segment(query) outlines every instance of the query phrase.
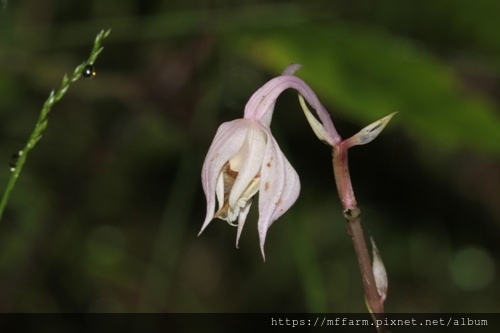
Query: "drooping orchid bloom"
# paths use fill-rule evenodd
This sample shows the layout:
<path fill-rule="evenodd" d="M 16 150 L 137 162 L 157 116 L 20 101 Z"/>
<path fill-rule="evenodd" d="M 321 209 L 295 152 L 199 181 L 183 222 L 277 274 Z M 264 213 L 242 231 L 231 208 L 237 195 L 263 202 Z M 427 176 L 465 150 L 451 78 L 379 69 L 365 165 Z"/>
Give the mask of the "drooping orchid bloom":
<path fill-rule="evenodd" d="M 310 87 L 302 80 L 293 75 L 301 66 L 295 64 L 287 67 L 281 76 L 276 77 L 265 84 L 252 95 L 245 107 L 243 118 L 224 123 L 220 126 L 210 147 L 202 168 L 202 183 L 207 202 L 207 213 L 200 234 L 215 217 L 227 221 L 230 225 L 237 226 L 236 247 L 238 242 L 254 196 L 259 190 L 259 213 L 258 228 L 261 252 L 265 260 L 264 246 L 268 228 L 295 203 L 300 191 L 299 177 L 279 147 L 270 130 L 272 116 L 277 98 L 285 90 L 291 88 L 298 91 L 316 111 L 321 122 L 316 124 L 321 134 L 321 139 L 333 146 L 341 141 L 328 114 Z M 218 210 L 214 209 L 217 200 Z"/>

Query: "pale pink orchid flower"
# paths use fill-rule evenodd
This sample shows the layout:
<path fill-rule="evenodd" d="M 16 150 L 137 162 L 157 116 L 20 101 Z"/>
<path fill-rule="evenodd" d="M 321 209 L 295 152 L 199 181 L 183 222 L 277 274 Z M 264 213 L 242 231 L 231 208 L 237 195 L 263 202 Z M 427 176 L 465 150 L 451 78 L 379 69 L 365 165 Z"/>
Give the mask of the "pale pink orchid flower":
<path fill-rule="evenodd" d="M 338 144 L 341 140 L 335 129 L 327 112 L 309 86 L 303 81 L 293 75 L 301 66 L 295 64 L 287 67 L 281 76 L 272 79 L 254 93 L 246 105 L 243 118 L 223 123 L 219 128 L 206 156 L 202 169 L 202 183 L 207 202 L 207 212 L 200 234 L 215 217 L 227 221 L 230 225 L 237 226 L 236 248 L 238 245 L 239 239 L 254 196 L 259 191 L 259 211 L 258 230 L 262 255 L 265 261 L 264 244 L 269 227 L 293 205 L 299 196 L 300 188 L 299 177 L 279 147 L 270 130 L 270 125 L 275 104 L 278 97 L 284 90 L 292 88 L 298 91 L 316 111 L 322 124 L 322 139 L 331 145 Z M 216 200 L 218 205 L 217 212 L 215 208 Z"/>

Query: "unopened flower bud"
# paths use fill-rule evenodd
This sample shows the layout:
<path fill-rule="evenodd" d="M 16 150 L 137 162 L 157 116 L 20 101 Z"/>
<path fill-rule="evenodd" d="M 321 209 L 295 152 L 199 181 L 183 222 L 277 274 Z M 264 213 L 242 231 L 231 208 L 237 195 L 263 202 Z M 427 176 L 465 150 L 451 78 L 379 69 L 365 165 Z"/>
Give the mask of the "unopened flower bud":
<path fill-rule="evenodd" d="M 386 270 L 374 240 L 373 237 L 370 237 L 372 246 L 373 260 L 372 268 L 375 279 L 376 284 L 378 293 L 381 298 L 382 303 L 384 302 L 387 296 L 388 286 L 388 280 Z"/>

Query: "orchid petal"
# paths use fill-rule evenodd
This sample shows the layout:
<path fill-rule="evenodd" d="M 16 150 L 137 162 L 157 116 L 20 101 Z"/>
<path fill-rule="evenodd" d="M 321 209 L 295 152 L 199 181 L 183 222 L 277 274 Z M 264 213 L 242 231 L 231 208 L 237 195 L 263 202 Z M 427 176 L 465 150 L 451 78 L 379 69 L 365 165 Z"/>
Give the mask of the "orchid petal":
<path fill-rule="evenodd" d="M 252 199 L 251 199 L 246 202 L 245 206 L 241 209 L 240 214 L 238 220 L 237 232 L 236 243 L 236 248 L 238 248 L 238 244 L 246 218 L 248 214 L 252 203 Z"/>
<path fill-rule="evenodd" d="M 243 161 L 241 163 L 241 167 L 238 171 L 238 175 L 230 193 L 229 200 L 229 207 L 235 207 L 240 199 L 244 201 L 249 199 L 242 196 L 255 177 L 257 177 L 262 166 L 263 152 L 266 146 L 266 133 L 261 130 L 262 125 L 254 121 L 246 120 L 248 123 L 248 129 L 246 138 L 242 148 Z M 253 196 L 257 190 L 257 189 L 250 195 Z M 243 206 L 246 202 L 242 202 Z"/>
<path fill-rule="evenodd" d="M 247 131 L 247 127 L 242 125 L 242 119 L 238 119 L 229 122 L 223 123 L 218 130 L 205 159 L 202 169 L 202 182 L 203 188 L 207 201 L 207 212 L 206 217 L 200 232 L 202 232 L 214 217 L 215 203 L 215 195 L 217 183 L 221 169 L 228 160 L 238 153 L 246 137 Z"/>
<path fill-rule="evenodd" d="M 268 135 L 268 139 L 261 174 L 261 179 L 259 199 L 259 216 L 258 227 L 261 251 L 265 261 L 264 247 L 267 231 L 274 221 L 286 212 L 295 202 L 300 192 L 300 182 L 297 174 L 280 149 L 277 143 L 271 134 L 270 130 L 266 128 Z"/>
<path fill-rule="evenodd" d="M 221 173 L 220 173 L 217 180 L 216 189 L 216 196 L 218 204 L 218 208 L 220 209 L 223 206 L 224 202 L 224 179 L 223 181 L 224 175 Z"/>

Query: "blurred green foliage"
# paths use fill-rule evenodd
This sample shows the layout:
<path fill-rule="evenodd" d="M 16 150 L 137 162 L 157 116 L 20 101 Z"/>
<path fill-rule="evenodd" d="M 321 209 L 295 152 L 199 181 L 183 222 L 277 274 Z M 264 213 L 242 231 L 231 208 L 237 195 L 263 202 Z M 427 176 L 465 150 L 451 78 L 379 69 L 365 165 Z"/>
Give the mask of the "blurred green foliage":
<path fill-rule="evenodd" d="M 260 38 L 253 36 L 247 39 L 241 48 L 249 51 L 256 60 L 270 69 L 281 68 L 293 58 L 300 63 L 316 65 L 306 67 L 301 75 L 307 82 L 314 82 L 317 91 L 324 96 L 325 102 L 348 111 L 364 122 L 369 122 L 387 115 L 387 110 L 401 110 L 400 124 L 419 141 L 426 145 L 436 143 L 449 149 L 470 148 L 483 152 L 500 154 L 500 119 L 495 113 L 494 104 L 480 97 L 473 97 L 463 93 L 450 67 L 408 41 L 385 35 L 374 29 L 360 28 L 338 23 L 321 25 L 305 28 L 301 27 L 281 29 L 277 32 L 267 32 Z"/>
<path fill-rule="evenodd" d="M 196 237 L 206 212 L 199 176 L 204 156 L 220 123 L 240 117 L 251 93 L 293 61 L 305 66 L 296 74 L 310 84 L 330 113 L 341 136 L 348 137 L 369 123 L 397 110 L 398 114 L 374 143 L 351 150 L 351 174 L 367 234 L 375 238 L 389 275 L 388 312 L 500 312 L 499 255 L 500 199 L 500 123 L 499 119 L 500 37 L 499 4 L 493 1 L 345 1 L 79 1 L 43 0 L 22 2 L 8 1 L 0 10 L 0 163 L 0 187 L 8 181 L 10 156 L 24 145 L 47 95 L 86 55 L 98 30 L 112 28 L 92 80 L 79 80 L 52 111 L 49 128 L 26 164 L 0 225 L 0 311 L 68 312 L 121 311 L 188 312 L 365 312 L 361 280 L 353 248 L 345 229 L 331 170 L 330 151 L 314 137 L 303 116 L 294 92 L 286 92 L 278 101 L 271 130 L 301 177 L 302 191 L 296 205 L 270 228 L 266 245 L 266 263 L 259 257 L 256 207 L 249 215 L 238 251 L 234 246 L 236 230 L 222 221 L 214 221 L 200 237 Z"/>

